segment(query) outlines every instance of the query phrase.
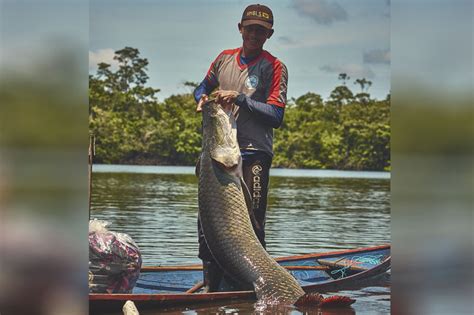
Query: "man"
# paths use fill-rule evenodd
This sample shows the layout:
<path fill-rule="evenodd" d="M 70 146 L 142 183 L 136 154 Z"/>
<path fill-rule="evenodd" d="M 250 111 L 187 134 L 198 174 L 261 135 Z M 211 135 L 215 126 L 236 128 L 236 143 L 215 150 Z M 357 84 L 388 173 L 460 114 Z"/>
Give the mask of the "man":
<path fill-rule="evenodd" d="M 242 47 L 234 49 L 224 50 L 212 63 L 206 76 L 200 85 L 195 89 L 194 94 L 197 103 L 197 112 L 201 111 L 202 106 L 209 98 L 211 92 L 216 101 L 223 106 L 232 108 L 237 118 L 237 135 L 243 161 L 243 174 L 244 180 L 249 189 L 252 201 L 249 210 L 255 232 L 261 243 L 265 248 L 265 222 L 269 176 L 273 153 L 273 128 L 278 128 L 283 120 L 287 89 L 287 70 L 285 65 L 279 60 L 263 49 L 264 42 L 273 35 L 273 12 L 266 6 L 257 4 L 248 6 L 243 13 L 241 21 L 238 25 L 243 41 Z M 218 291 L 222 276 L 222 272 L 214 260 L 208 248 L 198 221 L 199 245 L 199 258 L 203 259 L 204 273 L 204 283 L 208 292 Z"/>

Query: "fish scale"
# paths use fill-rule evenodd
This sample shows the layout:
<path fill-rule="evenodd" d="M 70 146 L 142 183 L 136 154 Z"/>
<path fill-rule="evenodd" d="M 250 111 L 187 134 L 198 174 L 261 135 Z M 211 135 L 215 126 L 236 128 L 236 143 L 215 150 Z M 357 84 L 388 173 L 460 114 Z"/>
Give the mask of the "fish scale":
<path fill-rule="evenodd" d="M 239 164 L 236 172 L 235 167 L 225 168 L 222 164 L 228 163 L 235 166 L 235 161 L 240 161 L 240 153 L 238 149 L 234 117 L 223 110 L 221 106 L 211 101 L 203 106 L 203 146 L 199 166 L 199 215 L 202 229 L 208 246 L 213 256 L 220 266 L 236 280 L 244 284 L 251 283 L 254 287 L 258 300 L 265 303 L 272 303 L 293 304 L 305 293 L 296 280 L 268 254 L 260 243 L 253 229 L 248 212 L 240 180 Z"/>

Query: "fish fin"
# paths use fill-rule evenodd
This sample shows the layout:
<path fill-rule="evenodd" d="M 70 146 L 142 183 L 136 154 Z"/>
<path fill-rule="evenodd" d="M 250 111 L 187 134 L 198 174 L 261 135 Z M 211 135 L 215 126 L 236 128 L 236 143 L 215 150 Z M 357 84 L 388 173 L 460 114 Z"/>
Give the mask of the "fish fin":
<path fill-rule="evenodd" d="M 212 157 L 211 158 L 214 164 L 227 173 L 237 178 L 241 178 L 242 176 L 242 159 L 240 155 L 239 154 L 237 162 L 230 165 L 227 164 L 227 165 Z"/>
<path fill-rule="evenodd" d="M 241 161 L 241 157 L 240 152 L 238 148 L 234 150 L 230 151 L 228 150 L 224 150 L 220 148 L 217 148 L 210 151 L 210 155 L 211 159 L 221 165 L 223 168 L 228 169 L 233 169 L 238 167 Z"/>
<path fill-rule="evenodd" d="M 201 155 L 199 155 L 199 156 L 196 163 L 195 172 L 196 177 L 200 178 L 199 177 L 200 173 L 200 169 Z"/>

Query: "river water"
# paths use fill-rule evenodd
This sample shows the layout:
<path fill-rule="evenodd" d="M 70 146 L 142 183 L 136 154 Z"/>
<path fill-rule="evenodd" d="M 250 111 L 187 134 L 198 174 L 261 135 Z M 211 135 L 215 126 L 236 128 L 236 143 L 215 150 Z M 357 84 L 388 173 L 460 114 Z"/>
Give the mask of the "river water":
<path fill-rule="evenodd" d="M 340 171 L 272 169 L 266 227 L 267 249 L 272 256 L 283 256 L 378 245 L 390 242 L 390 174 L 383 172 L 352 172 Z M 181 265 L 201 262 L 197 257 L 197 227 L 196 223 L 198 207 L 197 192 L 197 180 L 192 167 L 127 166 L 122 165 L 94 165 L 92 194 L 91 217 L 111 222 L 109 229 L 129 234 L 140 247 L 144 265 Z M 339 313 L 333 311 L 329 314 L 390 314 L 390 287 L 385 285 L 366 288 L 356 291 L 345 291 L 337 293 L 350 296 L 358 300 L 349 312 Z M 213 306 L 185 309 L 161 310 L 157 312 L 140 312 L 147 314 L 252 314 L 253 309 L 251 304 Z M 303 314 L 294 309 L 291 314 Z"/>

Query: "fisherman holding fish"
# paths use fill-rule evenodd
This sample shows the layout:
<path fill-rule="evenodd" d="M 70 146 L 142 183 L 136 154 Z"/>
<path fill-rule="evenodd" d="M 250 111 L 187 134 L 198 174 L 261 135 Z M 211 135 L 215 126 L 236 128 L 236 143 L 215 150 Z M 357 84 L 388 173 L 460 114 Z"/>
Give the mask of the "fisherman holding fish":
<path fill-rule="evenodd" d="M 242 35 L 243 45 L 239 48 L 225 50 L 219 54 L 210 67 L 204 79 L 193 93 L 197 103 L 197 112 L 201 112 L 203 104 L 212 98 L 223 107 L 231 109 L 237 119 L 237 136 L 242 158 L 243 178 L 250 194 L 250 201 L 249 212 L 254 230 L 261 244 L 265 248 L 265 224 L 269 178 L 269 173 L 272 162 L 273 152 L 273 128 L 279 128 L 282 123 L 287 95 L 287 85 L 288 75 L 286 66 L 278 59 L 262 48 L 265 43 L 273 34 L 273 14 L 270 8 L 264 5 L 257 4 L 249 6 L 244 10 L 241 21 L 238 25 L 239 31 Z M 210 252 L 207 245 L 199 221 L 198 223 L 199 245 L 199 257 L 203 260 L 204 284 L 208 292 L 217 291 L 223 274 Z"/>

